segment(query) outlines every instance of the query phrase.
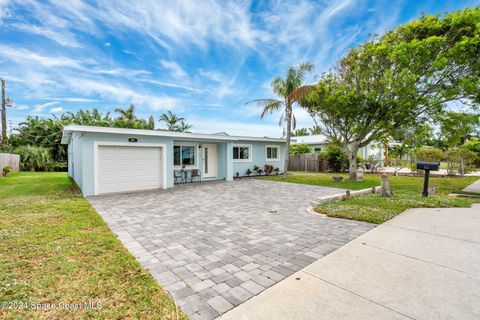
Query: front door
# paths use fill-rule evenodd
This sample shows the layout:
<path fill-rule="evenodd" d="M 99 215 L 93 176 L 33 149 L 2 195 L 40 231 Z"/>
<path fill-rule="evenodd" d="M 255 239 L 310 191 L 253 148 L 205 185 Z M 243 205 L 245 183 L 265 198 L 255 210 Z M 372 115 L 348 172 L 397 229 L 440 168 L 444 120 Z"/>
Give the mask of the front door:
<path fill-rule="evenodd" d="M 203 177 L 208 178 L 217 177 L 217 145 L 215 144 L 203 144 Z"/>

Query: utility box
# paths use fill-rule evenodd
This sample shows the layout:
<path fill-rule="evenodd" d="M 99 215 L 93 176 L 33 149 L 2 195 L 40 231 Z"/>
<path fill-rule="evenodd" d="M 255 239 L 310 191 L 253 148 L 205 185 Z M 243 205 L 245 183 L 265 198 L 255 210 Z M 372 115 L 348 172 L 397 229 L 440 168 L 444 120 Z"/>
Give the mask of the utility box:
<path fill-rule="evenodd" d="M 418 170 L 423 170 L 434 171 L 438 171 L 440 166 L 440 163 L 436 162 L 430 162 L 418 161 L 416 164 L 417 171 Z"/>

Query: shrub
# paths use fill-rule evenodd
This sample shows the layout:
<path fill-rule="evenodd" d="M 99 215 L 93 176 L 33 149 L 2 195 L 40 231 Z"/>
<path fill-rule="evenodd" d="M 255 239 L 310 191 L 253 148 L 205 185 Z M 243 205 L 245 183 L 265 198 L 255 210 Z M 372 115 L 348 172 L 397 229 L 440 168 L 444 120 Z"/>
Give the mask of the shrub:
<path fill-rule="evenodd" d="M 475 163 L 476 167 L 479 168 L 480 168 L 480 140 L 475 138 L 473 138 L 465 143 L 464 146 L 467 149 L 475 153 L 477 157 Z"/>
<path fill-rule="evenodd" d="M 313 151 L 313 149 L 309 146 L 305 144 L 300 144 L 296 145 L 290 145 L 290 146 L 289 150 L 290 154 L 297 154 L 308 153 L 312 153 Z"/>
<path fill-rule="evenodd" d="M 322 158 L 327 160 L 330 170 L 334 172 L 340 172 L 344 170 L 348 169 L 349 165 L 348 155 L 346 153 L 340 146 L 333 144 L 327 146 L 324 150 L 320 152 Z"/>
<path fill-rule="evenodd" d="M 43 147 L 31 146 L 21 146 L 15 149 L 15 153 L 20 155 L 20 166 L 22 170 L 27 171 L 51 171 L 57 168 L 58 164 L 53 162 L 50 154 L 49 149 Z"/>
<path fill-rule="evenodd" d="M 272 173 L 274 169 L 273 165 L 265 164 L 264 169 L 265 174 L 268 175 Z"/>
<path fill-rule="evenodd" d="M 442 150 L 441 149 L 429 146 L 425 146 L 423 147 L 417 148 L 415 152 L 416 160 L 419 161 L 424 161 L 439 162 L 443 159 L 444 155 Z"/>
<path fill-rule="evenodd" d="M 445 154 L 447 162 L 447 175 L 455 175 L 458 173 L 463 174 L 471 172 L 475 170 L 475 160 L 477 159 L 477 155 L 472 151 L 466 148 L 462 147 L 456 147 L 458 148 L 453 148 L 447 151 Z"/>
<path fill-rule="evenodd" d="M 9 166 L 4 166 L 6 167 L 3 167 L 2 171 L 2 175 L 5 176 L 12 172 L 13 170 L 13 168 Z"/>
<path fill-rule="evenodd" d="M 252 173 L 251 169 L 249 168 L 248 168 L 245 173 L 247 176 L 250 176 Z"/>

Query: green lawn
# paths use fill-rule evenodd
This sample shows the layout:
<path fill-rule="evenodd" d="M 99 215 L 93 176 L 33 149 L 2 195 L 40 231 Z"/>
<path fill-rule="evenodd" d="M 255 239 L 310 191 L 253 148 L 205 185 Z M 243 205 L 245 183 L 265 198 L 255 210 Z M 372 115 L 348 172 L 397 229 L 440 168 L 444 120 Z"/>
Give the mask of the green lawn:
<path fill-rule="evenodd" d="M 437 193 L 426 198 L 421 196 L 423 185 L 423 178 L 419 177 L 390 177 L 394 198 L 387 198 L 377 194 L 371 194 L 355 197 L 348 200 L 324 204 L 320 204 L 315 210 L 320 213 L 333 217 L 345 218 L 376 223 L 382 223 L 409 208 L 428 207 L 469 207 L 473 203 L 480 201 L 472 199 L 449 197 L 449 193 L 458 191 L 477 180 L 480 177 L 452 178 L 430 178 L 430 186 L 435 186 Z M 334 182 L 330 173 L 315 173 L 291 172 L 286 180 L 279 176 L 262 177 L 262 179 L 331 187 L 346 189 L 357 190 L 380 185 L 380 175 L 366 174 L 363 182 L 348 181 L 348 175 L 342 174 L 346 181 Z"/>
<path fill-rule="evenodd" d="M 16 173 L 0 179 L 0 318 L 45 318 L 66 319 L 91 318 L 114 319 L 176 319 L 176 308 L 153 278 L 122 245 L 98 214 L 78 192 L 65 173 Z M 101 308 L 93 309 L 82 308 L 77 310 L 53 309 L 46 311 L 33 311 L 31 303 L 82 303 L 91 302 L 101 304 Z M 17 307 L 19 303 L 29 303 L 30 310 L 13 310 L 5 309 L 8 305 Z M 185 319 L 184 315 L 180 314 L 180 318 Z"/>

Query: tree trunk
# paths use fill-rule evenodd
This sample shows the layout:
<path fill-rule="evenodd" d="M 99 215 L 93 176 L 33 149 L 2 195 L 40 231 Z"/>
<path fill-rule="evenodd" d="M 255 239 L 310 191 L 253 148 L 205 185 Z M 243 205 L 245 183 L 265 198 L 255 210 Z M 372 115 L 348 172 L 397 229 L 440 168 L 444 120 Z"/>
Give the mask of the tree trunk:
<path fill-rule="evenodd" d="M 291 126 L 292 116 L 291 103 L 288 102 L 290 101 L 286 101 L 286 108 L 285 113 L 287 123 L 286 142 L 285 156 L 284 165 L 284 169 L 283 178 L 287 178 L 288 169 L 289 161 L 289 153 L 291 134 Z"/>
<path fill-rule="evenodd" d="M 390 159 L 389 148 L 389 144 L 390 143 L 386 142 L 384 144 L 384 166 L 386 167 L 390 166 Z"/>
<path fill-rule="evenodd" d="M 358 167 L 357 158 L 358 149 L 359 149 L 358 145 L 353 145 L 350 149 L 348 153 L 349 159 L 349 179 L 355 181 L 356 179 Z"/>
<path fill-rule="evenodd" d="M 393 194 L 391 190 L 389 179 L 387 174 L 382 174 L 381 179 L 381 190 L 382 196 L 389 197 L 393 196 Z"/>

